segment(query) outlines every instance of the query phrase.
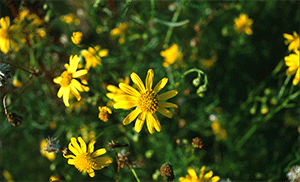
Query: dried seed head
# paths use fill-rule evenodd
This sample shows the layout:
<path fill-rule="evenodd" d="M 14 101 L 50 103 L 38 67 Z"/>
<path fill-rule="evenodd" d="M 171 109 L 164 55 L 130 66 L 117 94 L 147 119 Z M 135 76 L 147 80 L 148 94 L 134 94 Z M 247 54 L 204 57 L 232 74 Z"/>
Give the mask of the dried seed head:
<path fill-rule="evenodd" d="M 129 168 L 132 163 L 131 162 L 128 157 L 128 155 L 131 153 L 129 152 L 124 151 L 126 150 L 121 150 L 121 152 L 117 153 L 117 160 L 118 164 L 121 168 L 125 167 Z"/>
<path fill-rule="evenodd" d="M 201 139 L 197 137 L 195 139 L 194 137 L 192 144 L 195 146 L 193 147 L 200 148 L 200 150 L 203 146 L 203 143 Z"/>
<path fill-rule="evenodd" d="M 11 70 L 9 65 L 4 63 L 0 63 L 0 87 L 1 87 L 5 85 L 7 80 L 9 79 L 7 78 L 11 78 Z"/>
<path fill-rule="evenodd" d="M 56 138 L 52 138 L 48 137 L 50 138 L 46 138 L 47 143 L 44 149 L 44 151 L 46 151 L 50 153 L 52 152 L 56 153 L 61 151 L 64 149 L 58 144 L 58 140 L 57 142 Z"/>
<path fill-rule="evenodd" d="M 13 125 L 15 127 L 17 127 L 22 123 L 23 119 L 22 117 L 17 115 L 17 114 L 10 112 L 7 114 L 7 121 Z"/>
<path fill-rule="evenodd" d="M 128 147 L 128 144 L 126 143 L 115 143 L 113 139 L 111 142 L 109 142 L 107 146 L 108 146 L 108 150 L 111 150 L 109 151 L 114 150 L 114 148 L 117 148 Z"/>
<path fill-rule="evenodd" d="M 167 178 L 167 181 L 173 181 L 175 177 L 173 171 L 172 166 L 170 164 L 166 163 L 162 165 L 160 169 L 160 172 L 162 176 Z"/>

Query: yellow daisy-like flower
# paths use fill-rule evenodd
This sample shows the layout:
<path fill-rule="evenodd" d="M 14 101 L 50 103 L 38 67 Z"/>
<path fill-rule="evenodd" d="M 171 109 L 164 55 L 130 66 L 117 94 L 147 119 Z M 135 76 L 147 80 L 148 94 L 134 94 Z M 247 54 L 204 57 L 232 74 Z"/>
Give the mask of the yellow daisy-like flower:
<path fill-rule="evenodd" d="M 91 66 L 92 67 L 95 68 L 96 66 L 101 64 L 101 57 L 106 57 L 108 54 L 108 49 L 106 49 L 100 50 L 100 46 L 95 46 L 95 48 L 89 47 L 88 50 L 83 50 L 81 53 L 81 55 L 85 58 L 86 62 L 86 64 L 85 69 L 89 70 Z"/>
<path fill-rule="evenodd" d="M 112 163 L 113 159 L 109 157 L 98 157 L 106 153 L 106 149 L 102 148 L 103 149 L 99 149 L 94 152 L 94 145 L 96 141 L 97 140 L 92 140 L 89 144 L 87 150 L 87 145 L 81 137 L 78 137 L 79 145 L 75 137 L 72 137 L 70 142 L 68 146 L 68 149 L 75 155 L 67 155 L 63 154 L 64 157 L 68 159 L 68 164 L 73 165 L 80 171 L 87 172 L 91 178 L 95 176 L 95 174 L 94 170 L 99 170 L 107 166 L 111 163 Z"/>
<path fill-rule="evenodd" d="M 77 45 L 80 44 L 80 43 L 82 39 L 83 33 L 81 32 L 73 32 L 73 36 L 71 38 L 72 42 Z"/>
<path fill-rule="evenodd" d="M 83 69 L 83 70 L 76 71 L 78 66 L 78 61 L 79 57 L 76 55 L 74 56 L 70 56 L 69 64 L 65 64 L 65 68 L 68 69 L 62 73 L 60 77 L 56 77 L 53 81 L 56 83 L 61 85 L 61 87 L 58 92 L 57 95 L 59 98 L 63 97 L 63 101 L 67 108 L 68 106 L 69 108 L 69 100 L 70 92 L 76 97 L 78 101 L 82 98 L 81 97 L 78 91 L 82 92 L 85 91 L 89 91 L 89 87 L 81 85 L 81 84 L 78 80 L 74 79 L 86 74 L 87 74 L 87 70 Z"/>
<path fill-rule="evenodd" d="M 244 32 L 248 35 L 251 35 L 253 33 L 251 27 L 251 26 L 253 22 L 253 20 L 247 17 L 249 16 L 245 14 L 240 14 L 239 18 L 235 18 L 234 20 L 235 24 L 234 25 L 234 29 L 239 33 Z"/>
<path fill-rule="evenodd" d="M 297 50 L 299 47 L 299 42 L 300 40 L 298 35 L 294 30 L 293 34 L 294 35 L 292 35 L 285 33 L 284 32 L 283 36 L 286 40 L 285 39 L 285 44 L 288 45 L 289 43 L 288 50 L 292 51 L 293 50 Z"/>
<path fill-rule="evenodd" d="M 114 97 L 121 94 L 125 94 L 125 92 L 124 92 L 120 89 L 117 87 L 113 85 L 107 85 L 106 89 L 109 91 L 111 91 L 105 95 L 107 96 L 107 97 L 111 99 L 114 99 Z M 128 85 L 130 81 L 129 77 L 127 76 L 126 75 L 125 79 L 119 79 L 121 83 L 124 83 Z"/>
<path fill-rule="evenodd" d="M 47 140 L 45 139 L 44 138 L 40 144 L 40 151 L 42 155 L 46 157 L 51 161 L 53 161 L 55 158 L 55 153 L 50 153 L 44 150 L 47 144 Z"/>
<path fill-rule="evenodd" d="M 157 111 L 166 117 L 170 118 L 174 115 L 166 108 L 177 108 L 177 105 L 172 103 L 162 101 L 176 96 L 178 92 L 174 90 L 158 95 L 159 91 L 164 88 L 168 80 L 167 78 L 163 78 L 152 90 L 152 88 L 154 73 L 152 69 L 149 69 L 147 74 L 146 81 L 146 88 L 144 85 L 139 76 L 135 73 L 131 73 L 131 78 L 137 87 L 138 90 L 124 83 L 120 83 L 119 88 L 126 94 L 116 95 L 114 98 L 115 103 L 114 106 L 115 109 L 129 109 L 135 107 L 137 107 L 123 120 L 123 124 L 126 125 L 130 124 L 133 120 L 137 118 L 135 125 L 135 131 L 140 132 L 146 119 L 147 128 L 152 135 L 154 132 L 154 127 L 159 133 L 161 130 L 161 126 L 155 112 Z"/>
<path fill-rule="evenodd" d="M 295 79 L 294 77 L 293 84 L 296 85 L 297 85 L 300 79 L 300 71 L 299 50 L 295 49 L 297 50 L 294 50 L 296 54 L 293 53 L 288 56 L 284 57 L 285 63 L 289 68 L 286 70 L 286 74 L 288 75 L 292 75 L 295 74 Z"/>
<path fill-rule="evenodd" d="M 10 46 L 16 51 L 18 50 L 18 46 L 17 45 L 13 40 L 13 31 L 17 29 L 17 26 L 12 25 L 11 27 L 10 24 L 10 20 L 8 16 L 7 15 L 4 19 L 3 16 L 0 20 L 0 24 L 1 28 L 0 29 L 0 48 L 3 53 L 8 53 Z"/>
<path fill-rule="evenodd" d="M 181 182 L 216 182 L 220 180 L 219 176 L 216 176 L 212 177 L 213 175 L 213 171 L 210 171 L 204 175 L 204 174 L 206 167 L 207 166 L 203 166 L 200 171 L 199 178 L 198 177 L 194 169 L 190 168 L 188 168 L 188 172 L 189 174 L 184 178 L 185 177 L 180 177 L 179 180 Z"/>
<path fill-rule="evenodd" d="M 112 113 L 111 109 L 106 106 L 101 107 L 99 106 L 98 110 L 99 108 L 99 119 L 100 119 L 105 122 L 107 122 L 110 116 L 111 113 L 112 115 Z"/>
<path fill-rule="evenodd" d="M 80 21 L 73 13 L 68 13 L 70 14 L 60 16 L 60 20 L 68 24 L 70 24 L 74 22 L 75 25 L 79 25 Z"/>
<path fill-rule="evenodd" d="M 172 46 L 164 51 L 161 51 L 160 55 L 165 58 L 164 59 L 163 66 L 166 67 L 167 67 L 172 64 L 178 59 L 182 59 L 182 53 L 179 53 L 178 50 L 178 46 L 177 44 L 173 44 Z"/>

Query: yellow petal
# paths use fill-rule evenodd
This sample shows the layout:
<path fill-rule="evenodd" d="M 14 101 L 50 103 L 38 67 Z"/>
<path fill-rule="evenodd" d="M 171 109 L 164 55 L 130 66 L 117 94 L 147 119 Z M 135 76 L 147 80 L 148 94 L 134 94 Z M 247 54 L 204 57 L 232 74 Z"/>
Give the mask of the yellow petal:
<path fill-rule="evenodd" d="M 95 173 L 93 169 L 91 168 L 90 167 L 87 171 L 90 177 L 94 177 L 95 175 Z"/>
<path fill-rule="evenodd" d="M 57 94 L 58 98 L 61 98 L 63 95 L 65 90 L 64 87 L 61 87 L 58 92 Z"/>
<path fill-rule="evenodd" d="M 88 146 L 88 153 L 91 154 L 94 150 L 94 145 L 96 141 L 97 140 L 94 140 L 90 141 L 90 142 Z"/>
<path fill-rule="evenodd" d="M 71 139 L 71 143 L 74 148 L 79 152 L 77 153 L 82 153 L 81 148 L 78 143 L 75 137 L 72 137 Z"/>
<path fill-rule="evenodd" d="M 283 37 L 286 38 L 288 40 L 293 40 L 294 38 L 292 35 L 285 33 L 284 32 Z"/>
<path fill-rule="evenodd" d="M 64 157 L 68 159 L 71 158 L 73 159 L 76 158 L 74 155 L 67 155 L 63 154 Z"/>
<path fill-rule="evenodd" d="M 141 112 L 141 109 L 137 108 L 131 112 L 123 121 L 123 124 L 126 125 L 130 124 Z"/>
<path fill-rule="evenodd" d="M 59 84 L 60 84 L 60 83 L 62 79 L 61 77 L 57 77 L 53 79 L 53 82 Z"/>
<path fill-rule="evenodd" d="M 202 168 L 200 170 L 199 179 L 202 179 L 204 175 L 204 172 L 206 168 L 206 166 L 202 166 Z"/>
<path fill-rule="evenodd" d="M 154 129 L 154 120 L 153 122 L 154 118 L 153 117 L 149 112 L 146 117 L 146 122 L 149 133 L 152 134 L 155 132 Z"/>
<path fill-rule="evenodd" d="M 168 81 L 168 78 L 164 78 L 158 82 L 154 89 L 154 92 L 157 93 L 162 89 L 163 89 Z"/>
<path fill-rule="evenodd" d="M 146 89 L 150 90 L 152 87 L 153 82 L 154 72 L 152 69 L 149 69 L 147 74 L 146 81 Z"/>
<path fill-rule="evenodd" d="M 125 92 L 126 93 L 130 95 L 132 95 L 138 97 L 141 95 L 137 90 L 130 86 L 124 83 L 120 83 L 119 86 L 119 88 Z"/>
<path fill-rule="evenodd" d="M 154 121 L 153 119 L 154 124 L 154 128 L 159 132 L 160 132 L 162 128 L 158 119 L 155 113 L 153 113 Z"/>
<path fill-rule="evenodd" d="M 72 85 L 78 90 L 81 92 L 83 92 L 83 88 L 79 81 L 75 79 L 72 79 L 71 81 L 71 85 Z"/>
<path fill-rule="evenodd" d="M 220 180 L 220 177 L 218 176 L 213 176 L 215 177 L 211 178 L 211 182 L 216 182 Z"/>
<path fill-rule="evenodd" d="M 74 85 L 70 85 L 70 88 L 71 92 L 77 99 L 79 102 L 81 99 L 81 97 L 77 89 L 76 89 Z"/>
<path fill-rule="evenodd" d="M 76 55 L 72 56 L 72 54 L 69 59 L 69 64 L 70 64 L 68 68 L 68 72 L 71 73 L 75 73 L 77 69 L 79 60 L 79 57 Z"/>
<path fill-rule="evenodd" d="M 158 102 L 158 106 L 160 107 L 169 108 L 173 108 L 171 107 L 176 108 L 177 108 L 179 107 L 175 104 L 168 102 Z"/>
<path fill-rule="evenodd" d="M 89 72 L 85 69 L 81 69 L 83 70 L 75 71 L 77 72 L 73 73 L 72 77 L 73 75 L 73 78 L 77 78 L 84 75 L 88 73 Z"/>
<path fill-rule="evenodd" d="M 66 87 L 64 88 L 63 97 L 63 101 L 66 107 L 69 107 L 70 106 L 69 101 L 69 99 L 70 87 Z"/>
<path fill-rule="evenodd" d="M 144 92 L 145 90 L 144 84 L 143 83 L 140 78 L 136 73 L 133 73 L 130 75 L 132 80 L 137 86 L 140 92 Z"/>
<path fill-rule="evenodd" d="M 158 112 L 165 116 L 169 118 L 172 118 L 173 114 L 168 110 L 166 108 L 160 107 L 158 108 Z"/>
<path fill-rule="evenodd" d="M 103 148 L 101 149 L 96 150 L 94 153 L 92 153 L 91 157 L 94 158 L 95 158 L 106 153 L 106 149 Z"/>
<path fill-rule="evenodd" d="M 142 112 L 137 119 L 134 127 L 136 132 L 138 132 L 138 134 L 141 130 L 143 126 L 145 119 L 145 114 L 146 113 Z"/>
<path fill-rule="evenodd" d="M 197 175 L 194 169 L 190 168 L 188 168 L 188 172 L 189 174 L 192 178 L 193 179 L 198 179 Z"/>
<path fill-rule="evenodd" d="M 210 171 L 204 175 L 204 179 L 209 179 L 213 176 L 213 172 L 211 171 Z"/>
<path fill-rule="evenodd" d="M 68 146 L 68 149 L 76 156 L 78 156 L 80 153 L 80 151 L 72 145 L 71 141 Z"/>
<path fill-rule="evenodd" d="M 92 167 L 96 170 L 99 170 L 106 166 L 107 166 L 114 161 L 113 160 L 111 157 L 100 157 L 98 158 L 97 158 L 94 160 L 96 165 Z"/>
<path fill-rule="evenodd" d="M 99 54 L 100 57 L 106 57 L 107 56 L 109 51 L 107 50 L 109 49 L 104 49 L 100 51 Z"/>
<path fill-rule="evenodd" d="M 125 109 L 127 110 L 132 108 L 133 107 L 137 106 L 137 102 L 135 101 L 120 101 L 122 102 L 118 102 L 113 105 L 114 108 L 117 109 Z"/>
<path fill-rule="evenodd" d="M 75 163 L 74 164 L 74 159 L 68 159 L 68 164 L 70 165 L 74 165 Z"/>
<path fill-rule="evenodd" d="M 175 90 L 171 90 L 171 91 L 166 92 L 162 94 L 158 95 L 158 100 L 166 100 L 171 98 L 177 95 L 179 93 Z"/>
<path fill-rule="evenodd" d="M 78 137 L 78 141 L 79 141 L 81 147 L 81 151 L 84 153 L 88 152 L 87 151 L 87 147 L 85 141 L 80 137 Z"/>
<path fill-rule="evenodd" d="M 114 101 L 118 102 L 121 101 L 137 101 L 138 99 L 138 98 L 134 96 L 128 95 L 122 94 L 124 95 L 118 95 L 114 97 Z"/>

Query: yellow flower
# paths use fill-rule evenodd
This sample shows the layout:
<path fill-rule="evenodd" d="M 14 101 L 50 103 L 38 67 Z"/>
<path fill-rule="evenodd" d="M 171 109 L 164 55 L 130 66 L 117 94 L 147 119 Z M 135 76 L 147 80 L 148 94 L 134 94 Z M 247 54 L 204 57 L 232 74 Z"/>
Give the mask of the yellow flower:
<path fill-rule="evenodd" d="M 173 44 L 172 46 L 164 51 L 161 51 L 160 55 L 163 57 L 164 57 L 164 61 L 163 66 L 166 67 L 167 67 L 172 64 L 178 59 L 182 59 L 182 53 L 179 53 L 178 50 L 178 46 L 177 44 Z"/>
<path fill-rule="evenodd" d="M 7 170 L 3 170 L 3 174 L 5 181 L 9 182 L 13 182 L 13 180 L 12 176 Z"/>
<path fill-rule="evenodd" d="M 72 42 L 77 45 L 81 42 L 83 34 L 82 32 L 73 32 L 73 36 L 71 38 Z"/>
<path fill-rule="evenodd" d="M 14 32 L 17 28 L 17 26 L 12 25 L 11 27 L 10 24 L 10 20 L 8 16 L 7 15 L 4 19 L 3 16 L 0 20 L 0 26 L 1 24 L 0 33 L 0 48 L 3 53 L 8 53 L 10 46 L 16 51 L 18 51 L 18 47 L 16 43 L 13 40 L 13 30 Z"/>
<path fill-rule="evenodd" d="M 68 146 L 69 150 L 75 155 L 67 155 L 63 154 L 64 157 L 68 159 L 68 164 L 73 165 L 81 172 L 82 170 L 85 174 L 87 171 L 90 177 L 94 177 L 95 175 L 94 169 L 95 170 L 99 170 L 107 166 L 111 163 L 112 163 L 113 159 L 109 157 L 97 157 L 106 153 L 106 149 L 102 148 L 103 149 L 99 149 L 94 152 L 94 145 L 96 141 L 97 140 L 92 140 L 89 144 L 87 150 L 87 145 L 81 137 L 78 137 L 79 145 L 75 137 L 72 137 L 70 142 Z"/>
<path fill-rule="evenodd" d="M 216 122 L 212 122 L 211 126 L 215 135 L 216 135 L 218 141 L 219 140 L 225 140 L 227 137 L 227 133 L 225 129 L 221 128 L 221 124 L 220 126 L 219 122 L 215 121 Z"/>
<path fill-rule="evenodd" d="M 296 85 L 297 85 L 300 79 L 300 71 L 299 50 L 296 49 L 295 52 L 297 54 L 293 54 L 295 53 L 289 55 L 289 56 L 284 57 L 285 63 L 289 68 L 286 70 L 286 74 L 288 75 L 292 75 L 295 74 L 295 79 L 294 77 L 293 84 Z"/>
<path fill-rule="evenodd" d="M 299 47 L 299 42 L 300 40 L 298 35 L 294 30 L 293 35 L 288 34 L 284 33 L 283 36 L 283 37 L 288 40 L 285 40 L 285 44 L 288 45 L 289 43 L 288 50 L 292 51 L 293 50 L 297 50 Z"/>
<path fill-rule="evenodd" d="M 107 122 L 110 116 L 111 113 L 112 115 L 112 113 L 111 109 L 106 106 L 100 107 L 100 106 L 98 107 L 99 111 L 99 119 L 100 119 L 105 122 Z"/>
<path fill-rule="evenodd" d="M 117 95 L 124 94 L 126 93 L 124 92 L 120 89 L 117 87 L 113 85 L 109 85 L 105 88 L 109 91 L 111 92 L 109 93 L 107 93 L 106 96 L 111 99 L 115 99 L 113 98 Z M 130 80 L 128 76 L 126 76 L 125 79 L 120 79 L 121 84 L 122 83 L 129 84 Z"/>
<path fill-rule="evenodd" d="M 47 140 L 45 139 L 43 139 L 40 145 L 40 151 L 42 155 L 46 157 L 51 161 L 53 161 L 55 158 L 55 153 L 50 153 L 44 150 L 46 146 L 47 142 Z"/>
<path fill-rule="evenodd" d="M 155 113 L 157 111 L 166 117 L 170 118 L 174 115 L 167 109 L 172 107 L 177 108 L 177 105 L 172 103 L 162 101 L 176 96 L 178 92 L 174 90 L 158 95 L 158 93 L 166 84 L 168 80 L 167 78 L 163 78 L 152 90 L 152 88 L 154 73 L 152 69 L 149 69 L 147 74 L 146 81 L 146 88 L 140 78 L 136 73 L 132 73 L 131 76 L 132 81 L 136 84 L 138 90 L 124 83 L 120 83 L 119 87 L 125 94 L 118 95 L 113 98 L 115 102 L 114 107 L 116 109 L 129 109 L 135 107 L 137 107 L 123 120 L 123 124 L 126 125 L 130 124 L 133 120 L 137 118 L 135 125 L 135 131 L 140 132 L 146 119 L 147 128 L 152 135 L 154 132 L 154 127 L 159 133 L 161 130 L 161 126 L 157 117 Z"/>
<path fill-rule="evenodd" d="M 203 166 L 200 171 L 199 178 L 198 178 L 196 173 L 194 169 L 190 168 L 188 168 L 188 172 L 189 174 L 184 178 L 185 177 L 180 177 L 179 180 L 181 182 L 216 182 L 220 180 L 219 176 L 216 176 L 212 177 L 213 175 L 213 171 L 210 171 L 204 175 L 204 172 L 206 167 L 204 166 Z"/>
<path fill-rule="evenodd" d="M 62 15 L 60 18 L 60 20 L 68 24 L 72 23 L 73 21 L 75 25 L 78 25 L 80 22 L 78 18 L 72 13 L 70 13 L 66 15 Z"/>
<path fill-rule="evenodd" d="M 111 30 L 110 35 L 114 37 L 118 36 L 120 37 L 119 39 L 119 43 L 122 44 L 125 42 L 125 34 L 128 27 L 126 23 L 121 23 L 118 27 Z"/>
<path fill-rule="evenodd" d="M 81 55 L 85 58 L 86 64 L 85 69 L 89 70 L 91 66 L 92 67 L 95 68 L 96 66 L 101 64 L 101 57 L 106 57 L 108 54 L 108 50 L 106 49 L 100 50 L 100 46 L 95 46 L 95 48 L 89 47 L 88 50 L 83 50 L 81 53 Z"/>
<path fill-rule="evenodd" d="M 253 22 L 253 20 L 247 17 L 249 16 L 245 14 L 240 14 L 239 18 L 235 18 L 234 20 L 235 24 L 234 25 L 234 29 L 239 33 L 244 32 L 249 35 L 251 35 L 253 33 L 251 27 L 251 26 Z"/>
<path fill-rule="evenodd" d="M 69 107 L 69 98 L 70 92 L 76 97 L 78 101 L 82 98 L 81 97 L 78 91 L 82 92 L 85 91 L 89 91 L 89 87 L 81 85 L 81 84 L 78 80 L 74 79 L 86 74 L 87 74 L 87 70 L 83 69 L 83 70 L 76 71 L 77 69 L 78 63 L 78 59 L 79 59 L 77 55 L 73 56 L 70 56 L 69 64 L 65 64 L 65 66 L 67 70 L 62 73 L 60 77 L 57 77 L 52 80 L 56 83 L 61 85 L 61 87 L 58 92 L 57 95 L 60 99 L 63 95 L 63 100 L 66 107 Z"/>

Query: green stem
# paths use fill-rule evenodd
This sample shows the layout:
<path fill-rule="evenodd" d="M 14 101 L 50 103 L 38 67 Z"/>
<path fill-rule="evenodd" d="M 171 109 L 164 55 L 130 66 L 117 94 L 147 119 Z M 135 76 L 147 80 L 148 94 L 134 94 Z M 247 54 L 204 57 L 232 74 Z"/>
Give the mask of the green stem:
<path fill-rule="evenodd" d="M 167 48 L 168 46 L 168 44 L 170 40 L 172 33 L 174 27 L 172 27 L 170 26 L 168 30 L 164 41 L 164 46 L 162 47 Z M 180 5 L 174 14 L 172 20 L 173 23 L 176 22 L 179 16 L 181 10 L 181 6 Z"/>
<path fill-rule="evenodd" d="M 151 20 L 155 19 L 154 18 L 155 12 L 155 0 L 151 0 Z"/>
<path fill-rule="evenodd" d="M 140 180 L 135 171 L 132 167 L 133 166 L 130 166 L 131 170 L 137 181 L 138 182 L 140 182 Z"/>
<path fill-rule="evenodd" d="M 284 92 L 289 81 L 291 77 L 292 76 L 287 76 L 284 82 L 284 83 L 281 88 L 279 92 L 278 93 L 277 98 L 278 102 L 281 98 Z"/>

